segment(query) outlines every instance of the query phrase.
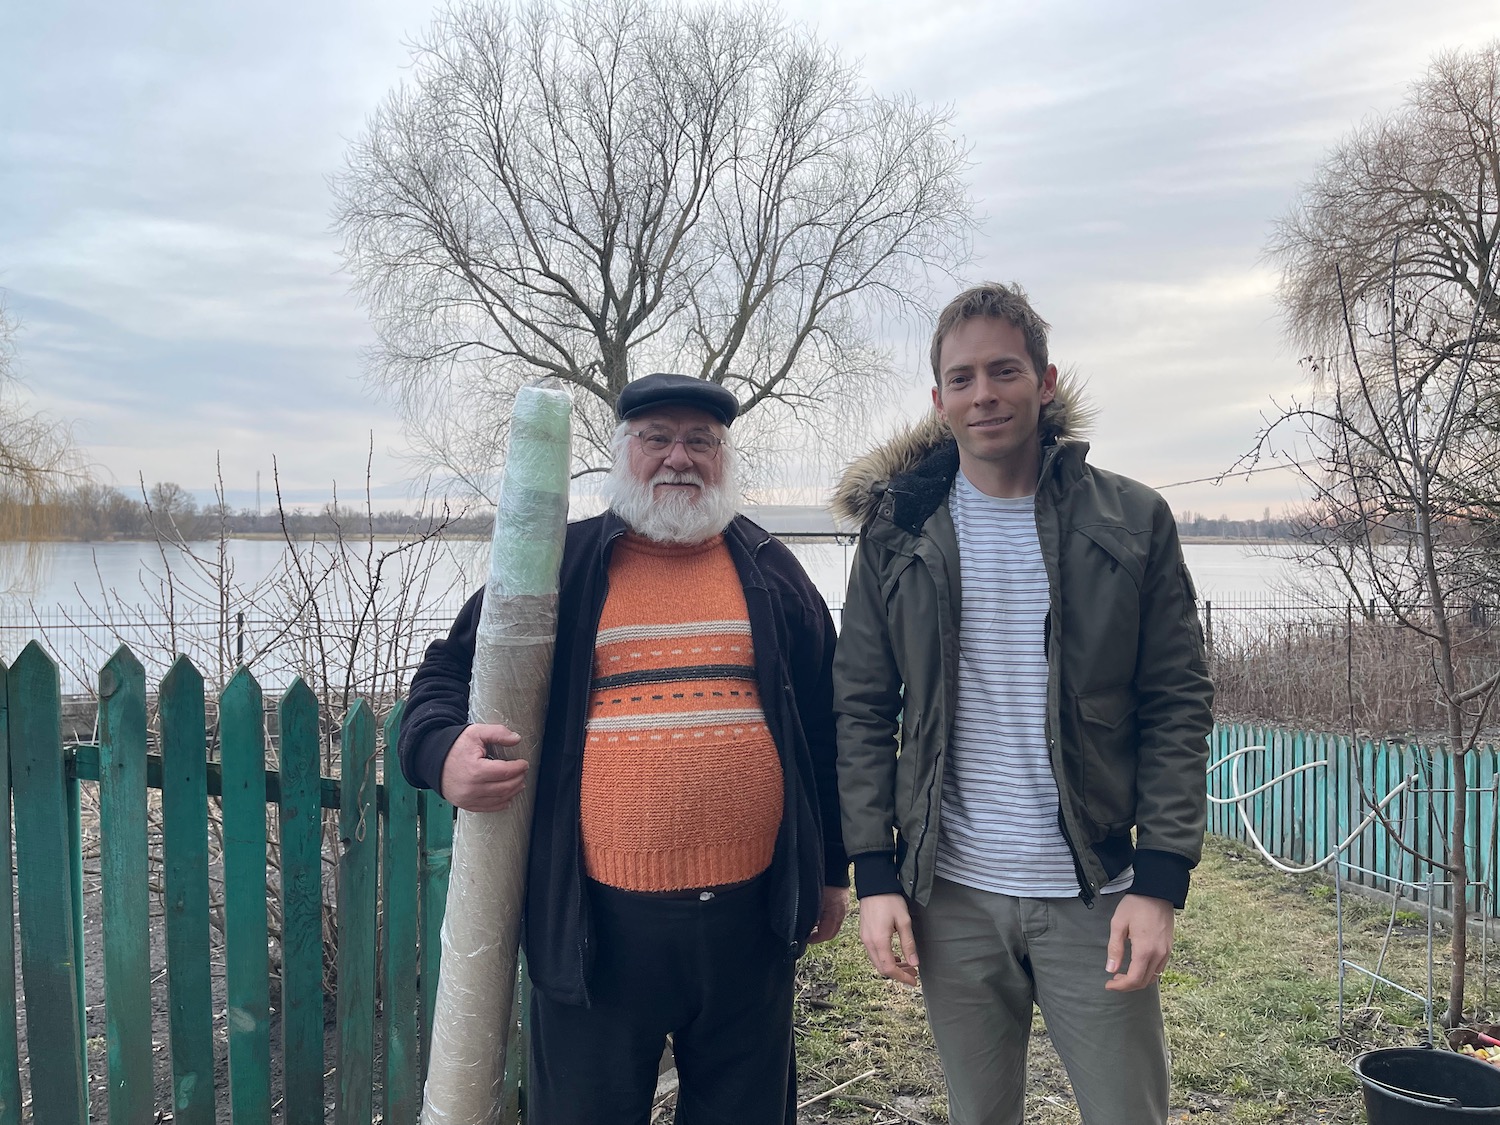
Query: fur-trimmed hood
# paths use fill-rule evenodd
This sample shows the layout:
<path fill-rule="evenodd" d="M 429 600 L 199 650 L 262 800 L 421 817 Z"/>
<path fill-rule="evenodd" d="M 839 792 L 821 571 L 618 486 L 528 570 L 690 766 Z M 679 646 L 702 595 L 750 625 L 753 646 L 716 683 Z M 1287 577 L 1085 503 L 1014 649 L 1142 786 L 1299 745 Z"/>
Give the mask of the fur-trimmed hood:
<path fill-rule="evenodd" d="M 891 481 L 914 474 L 919 467 L 925 470 L 914 483 L 919 490 L 927 477 L 940 483 L 945 496 L 957 466 L 956 443 L 946 422 L 931 410 L 920 419 L 901 428 L 893 436 L 849 465 L 836 486 L 830 507 L 837 519 L 860 527 L 867 523 Z M 1039 421 L 1039 436 L 1044 447 L 1062 440 L 1080 438 L 1090 427 L 1094 413 L 1074 380 L 1060 377 L 1053 401 L 1042 408 Z"/>

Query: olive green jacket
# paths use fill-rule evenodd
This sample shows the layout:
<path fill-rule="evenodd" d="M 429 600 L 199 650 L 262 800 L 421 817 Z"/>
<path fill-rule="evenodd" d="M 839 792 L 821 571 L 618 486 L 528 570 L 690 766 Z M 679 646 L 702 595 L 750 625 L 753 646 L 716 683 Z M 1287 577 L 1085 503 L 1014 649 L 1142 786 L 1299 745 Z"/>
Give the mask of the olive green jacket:
<path fill-rule="evenodd" d="M 1086 464 L 1087 444 L 1067 435 L 1076 409 L 1062 393 L 1041 415 L 1042 466 L 1036 497 L 1037 530 L 1051 589 L 1045 642 L 1048 659 L 1047 739 L 1060 797 L 1060 826 L 1073 854 L 1084 900 L 1133 862 L 1134 892 L 1183 905 L 1205 831 L 1207 742 L 1212 697 L 1193 591 L 1169 506 L 1145 485 Z M 834 664 L 842 824 L 859 894 L 902 892 L 924 903 L 931 892 L 940 824 L 944 761 L 955 718 L 961 599 L 959 548 L 947 501 L 958 466 L 957 446 L 944 423 L 932 415 L 849 468 L 834 499 L 835 512 L 861 528 Z"/>

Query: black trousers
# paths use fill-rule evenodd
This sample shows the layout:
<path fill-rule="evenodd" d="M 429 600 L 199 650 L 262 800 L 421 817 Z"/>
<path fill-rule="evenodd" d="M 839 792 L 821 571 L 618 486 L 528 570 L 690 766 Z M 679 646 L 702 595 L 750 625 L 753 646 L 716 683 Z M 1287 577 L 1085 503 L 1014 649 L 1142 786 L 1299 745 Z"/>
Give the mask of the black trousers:
<path fill-rule="evenodd" d="M 590 981 L 591 1007 L 551 1002 L 539 988 L 532 992 L 530 1076 L 526 1116 L 531 1125 L 647 1125 L 666 1037 L 670 1034 L 679 1078 L 677 1125 L 788 1125 L 795 1120 L 795 1081 L 792 1054 L 793 961 L 770 930 L 766 909 L 766 880 L 699 899 L 660 898 L 589 883 L 597 953 Z"/>

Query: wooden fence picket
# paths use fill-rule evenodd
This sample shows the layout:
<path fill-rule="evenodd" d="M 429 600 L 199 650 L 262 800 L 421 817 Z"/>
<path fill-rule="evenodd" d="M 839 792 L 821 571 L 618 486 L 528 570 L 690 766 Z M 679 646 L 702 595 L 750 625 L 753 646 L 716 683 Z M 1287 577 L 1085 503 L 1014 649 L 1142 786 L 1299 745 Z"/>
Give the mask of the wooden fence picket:
<path fill-rule="evenodd" d="M 385 1069 L 382 1121 L 416 1122 L 421 1104 L 418 992 L 417 793 L 401 778 L 396 749 L 403 707 L 399 702 L 387 717 L 383 730 L 383 768 L 386 800 L 382 884 L 384 920 L 383 935 L 382 1014 Z"/>
<path fill-rule="evenodd" d="M 242 668 L 231 678 L 220 699 L 226 988 L 232 1118 L 237 1125 L 270 1121 L 269 972 L 266 878 L 267 854 L 265 744 L 261 689 L 249 671 Z"/>
<path fill-rule="evenodd" d="M 147 725 L 144 669 L 128 648 L 119 648 L 99 675 L 99 773 L 101 906 L 104 949 L 108 1098 L 110 1125 L 149 1125 L 155 1118 L 153 1082 L 148 895 L 147 780 Z"/>
<path fill-rule="evenodd" d="M 420 975 L 422 1027 L 421 1070 L 425 1075 L 428 1066 L 432 1027 L 441 961 L 441 927 L 445 909 L 452 850 L 454 809 L 435 790 L 427 789 L 419 793 L 420 847 L 419 883 L 421 950 L 421 970 Z"/>
<path fill-rule="evenodd" d="M 0 1125 L 19 1125 L 21 1118 L 21 1095 L 17 1022 L 14 925 L 0 926 Z M 0 907 L 6 918 L 14 918 L 15 907 L 12 876 L 12 830 L 9 794 L 11 787 L 10 751 L 9 670 L 4 662 L 0 660 L 0 862 L 3 866 L 3 876 L 0 880 Z"/>
<path fill-rule="evenodd" d="M 58 668 L 34 640 L 21 651 L 9 672 L 10 730 L 17 882 L 20 917 L 21 958 L 28 1044 L 45 1044 L 45 1050 L 28 1049 L 32 1121 L 37 1125 L 77 1125 L 87 1117 L 86 1073 L 76 958 L 77 943 L 71 894 L 59 896 L 58 889 L 72 884 L 64 754 L 62 749 L 60 686 Z"/>
<path fill-rule="evenodd" d="M 214 1125 L 215 1108 L 208 874 L 205 693 L 202 676 L 185 656 L 178 657 L 162 681 L 158 703 L 162 760 L 163 861 L 174 1125 Z"/>
<path fill-rule="evenodd" d="M 368 1125 L 371 1119 L 372 1101 L 378 827 L 374 745 L 374 718 L 367 703 L 360 699 L 345 717 L 342 732 L 338 880 L 338 915 L 339 923 L 337 1013 L 338 1029 L 338 1093 L 334 1117 L 338 1125 Z"/>
<path fill-rule="evenodd" d="M 283 1054 L 283 1118 L 287 1125 L 321 1125 L 325 1118 L 323 946 L 322 937 L 322 810 L 319 706 L 314 694 L 300 677 L 284 693 L 279 705 L 279 812 L 282 974 L 280 995 Z"/>

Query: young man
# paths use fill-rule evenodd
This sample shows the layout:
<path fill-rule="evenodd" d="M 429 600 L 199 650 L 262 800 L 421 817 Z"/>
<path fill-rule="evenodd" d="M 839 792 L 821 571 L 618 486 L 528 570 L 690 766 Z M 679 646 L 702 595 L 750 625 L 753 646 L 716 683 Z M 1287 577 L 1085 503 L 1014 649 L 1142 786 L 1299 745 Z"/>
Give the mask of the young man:
<path fill-rule="evenodd" d="M 941 314 L 931 345 L 934 415 L 853 465 L 839 486 L 835 508 L 862 526 L 834 667 L 844 841 L 854 863 L 863 944 L 881 974 L 911 984 L 919 979 L 946 1076 L 953 1125 L 1020 1125 L 1033 1002 L 1040 1006 L 1087 1125 L 1159 1125 L 1167 1118 L 1169 1077 L 1157 982 L 1171 952 L 1175 909 L 1183 905 L 1204 832 L 1211 698 L 1193 592 L 1167 503 L 1144 485 L 1090 466 L 1047 354 L 1047 328 L 1018 287 L 985 284 L 962 293 Z"/>
<path fill-rule="evenodd" d="M 560 578 L 558 634 L 549 705 L 535 779 L 503 754 L 519 738 L 503 726 L 469 725 L 468 694 L 482 591 L 463 608 L 448 638 L 431 645 L 412 685 L 399 748 L 405 776 L 473 812 L 503 809 L 528 783 L 537 786 L 523 936 L 533 988 L 528 1119 L 548 1125 L 644 1125 L 650 1118 L 659 1058 L 670 1033 L 680 1080 L 677 1121 L 685 1125 L 780 1125 L 795 1118 L 791 1023 L 793 964 L 807 943 L 831 939 L 840 929 L 847 900 L 847 862 L 839 839 L 831 678 L 834 627 L 823 600 L 788 549 L 737 513 L 729 428 L 739 404 L 719 385 L 680 375 L 654 374 L 630 383 L 620 395 L 608 513 L 569 525 Z"/>

